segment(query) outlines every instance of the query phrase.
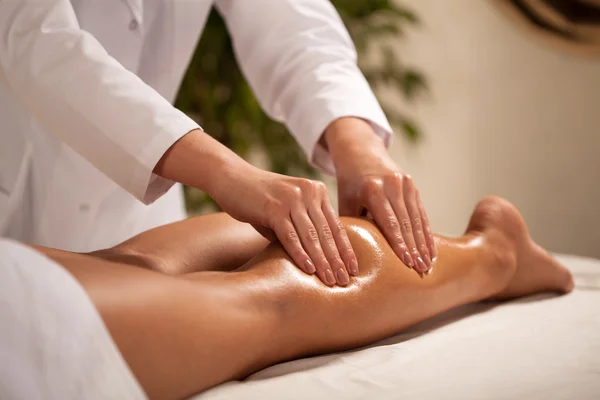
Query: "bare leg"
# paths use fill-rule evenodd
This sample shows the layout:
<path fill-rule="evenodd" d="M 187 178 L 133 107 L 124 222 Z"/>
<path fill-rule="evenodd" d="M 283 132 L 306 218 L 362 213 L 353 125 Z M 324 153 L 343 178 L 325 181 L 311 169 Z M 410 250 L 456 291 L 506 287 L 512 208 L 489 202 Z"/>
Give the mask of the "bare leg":
<path fill-rule="evenodd" d="M 373 342 L 453 307 L 495 296 L 504 297 L 526 294 L 541 290 L 568 291 L 573 287 L 570 275 L 530 241 L 518 213 L 508 204 L 497 199 L 488 199 L 479 205 L 464 236 L 454 240 L 438 237 L 439 257 L 433 274 L 422 279 L 399 262 L 377 229 L 366 220 L 344 219 L 362 272 L 347 288 L 328 288 L 312 276 L 307 276 L 292 264 L 279 246 L 271 245 L 243 268 L 233 273 L 198 273 L 175 278 L 85 255 L 54 255 L 83 285 L 96 305 L 120 350 L 149 396 L 157 398 L 181 398 L 230 379 L 240 378 L 274 363 L 308 355 L 345 349 Z"/>

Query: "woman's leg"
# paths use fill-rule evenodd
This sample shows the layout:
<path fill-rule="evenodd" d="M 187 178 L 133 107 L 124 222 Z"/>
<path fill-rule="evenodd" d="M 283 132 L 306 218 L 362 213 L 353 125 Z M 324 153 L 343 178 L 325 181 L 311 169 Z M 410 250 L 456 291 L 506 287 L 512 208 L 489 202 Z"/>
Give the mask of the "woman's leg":
<path fill-rule="evenodd" d="M 315 277 L 306 275 L 293 265 L 279 246 L 271 245 L 242 269 L 232 273 L 198 273 L 175 278 L 85 255 L 54 255 L 83 285 L 98 309 L 119 348 L 149 396 L 159 398 L 181 398 L 227 380 L 240 378 L 274 363 L 309 355 L 351 348 L 381 339 L 427 318 L 459 305 L 489 298 L 516 296 L 543 290 L 567 291 L 573 288 L 569 273 L 531 242 L 521 219 L 512 206 L 498 199 L 488 199 L 481 203 L 474 214 L 468 232 L 461 238 L 453 240 L 438 237 L 439 255 L 433 274 L 422 279 L 398 260 L 378 230 L 366 220 L 344 219 L 362 271 L 347 288 L 328 288 Z"/>

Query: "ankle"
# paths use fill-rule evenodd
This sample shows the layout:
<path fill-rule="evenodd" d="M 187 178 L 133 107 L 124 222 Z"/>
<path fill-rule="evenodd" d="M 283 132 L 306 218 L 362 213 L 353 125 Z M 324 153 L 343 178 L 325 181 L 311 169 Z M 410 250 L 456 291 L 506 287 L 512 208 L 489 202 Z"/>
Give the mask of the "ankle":
<path fill-rule="evenodd" d="M 499 231 L 489 230 L 477 234 L 482 239 L 482 247 L 489 278 L 491 296 L 505 289 L 515 274 L 517 269 L 517 247 L 513 240 Z"/>

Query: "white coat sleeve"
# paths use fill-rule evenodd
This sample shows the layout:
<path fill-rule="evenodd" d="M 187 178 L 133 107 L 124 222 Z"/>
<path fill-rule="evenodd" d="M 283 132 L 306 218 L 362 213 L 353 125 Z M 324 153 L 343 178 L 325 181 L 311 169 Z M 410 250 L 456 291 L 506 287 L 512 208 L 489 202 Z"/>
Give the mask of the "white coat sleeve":
<path fill-rule="evenodd" d="M 359 117 L 369 121 L 378 134 L 388 146 L 391 138 L 391 127 L 371 89 L 356 63 L 357 54 L 348 32 L 332 4 L 326 0 L 255 0 L 249 1 L 217 0 L 216 4 L 226 23 L 242 70 L 263 108 L 271 117 L 285 123 L 302 147 L 313 164 L 330 174 L 334 174 L 334 167 L 328 152 L 319 144 L 319 140 L 326 127 L 335 119 L 346 116 Z"/>
<path fill-rule="evenodd" d="M 0 0 L 0 79 L 4 79 L 20 100 L 46 129 L 83 156 L 102 172 L 143 202 L 151 203 L 169 189 L 174 183 L 152 174 L 154 167 L 169 147 L 189 131 L 198 128 L 197 124 L 173 106 L 134 74 L 128 71 L 109 55 L 93 36 L 80 28 L 69 0 Z"/>

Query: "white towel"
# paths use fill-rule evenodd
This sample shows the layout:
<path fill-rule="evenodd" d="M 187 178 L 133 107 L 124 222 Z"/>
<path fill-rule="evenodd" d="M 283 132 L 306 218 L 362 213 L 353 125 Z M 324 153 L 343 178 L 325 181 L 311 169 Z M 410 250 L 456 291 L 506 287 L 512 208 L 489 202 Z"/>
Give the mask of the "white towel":
<path fill-rule="evenodd" d="M 82 287 L 65 269 L 32 249 L 21 244 L 0 238 L 0 400 L 73 399 L 146 399 L 145 395 L 114 343 L 98 312 Z"/>

